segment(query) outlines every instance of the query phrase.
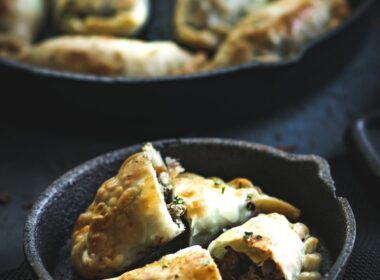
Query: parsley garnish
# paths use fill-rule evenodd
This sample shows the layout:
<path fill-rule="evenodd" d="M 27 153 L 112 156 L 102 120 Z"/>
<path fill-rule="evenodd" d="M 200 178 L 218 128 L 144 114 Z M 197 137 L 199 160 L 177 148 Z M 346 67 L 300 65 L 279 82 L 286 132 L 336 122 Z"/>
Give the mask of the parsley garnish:
<path fill-rule="evenodd" d="M 219 179 L 213 179 L 213 181 L 215 185 L 220 185 L 224 183 Z"/>
<path fill-rule="evenodd" d="M 173 200 L 173 203 L 177 205 L 184 204 L 184 200 L 180 197 L 179 196 L 175 196 Z"/>
<path fill-rule="evenodd" d="M 162 268 L 163 270 L 168 268 L 168 266 L 167 265 L 163 265 Z"/>
<path fill-rule="evenodd" d="M 246 200 L 248 202 L 250 202 L 252 199 L 253 195 L 252 194 L 248 194 Z"/>
<path fill-rule="evenodd" d="M 253 233 L 254 232 L 244 232 L 244 239 L 248 239 L 252 237 Z"/>
<path fill-rule="evenodd" d="M 225 186 L 223 186 L 221 190 L 221 193 L 224 194 L 225 190 Z"/>
<path fill-rule="evenodd" d="M 261 235 L 257 235 L 256 238 L 256 240 L 261 240 L 263 237 Z"/>
<path fill-rule="evenodd" d="M 210 260 L 203 260 L 202 263 L 203 266 L 208 266 L 210 264 Z"/>

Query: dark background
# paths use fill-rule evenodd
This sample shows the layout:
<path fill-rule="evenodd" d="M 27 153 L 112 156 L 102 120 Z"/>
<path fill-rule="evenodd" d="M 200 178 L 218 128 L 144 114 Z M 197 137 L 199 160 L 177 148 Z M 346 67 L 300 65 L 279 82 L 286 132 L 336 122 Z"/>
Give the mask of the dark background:
<path fill-rule="evenodd" d="M 22 78 L 10 77 L 5 69 L 0 70 L 1 93 L 0 106 L 0 192 L 10 193 L 11 201 L 0 206 L 0 272 L 17 267 L 23 260 L 22 243 L 23 225 L 30 206 L 42 190 L 63 173 L 83 162 L 102 153 L 136 143 L 165 138 L 182 137 L 223 137 L 240 139 L 272 145 L 299 153 L 315 153 L 327 158 L 332 167 L 332 172 L 336 182 L 338 195 L 348 197 L 354 210 L 358 225 L 358 236 L 355 249 L 344 279 L 380 279 L 380 242 L 379 203 L 376 199 L 375 190 L 380 185 L 364 169 L 363 164 L 352 154 L 352 149 L 345 144 L 345 133 L 349 125 L 357 118 L 363 114 L 380 107 L 380 2 L 376 1 L 368 33 L 359 51 L 342 70 L 330 76 L 329 81 L 289 99 L 273 97 L 273 106 L 267 106 L 258 113 L 256 108 L 261 96 L 265 96 L 265 89 L 257 89 L 254 84 L 236 84 L 237 91 L 244 92 L 234 104 L 225 103 L 220 93 L 223 89 L 205 88 L 200 100 L 191 100 L 191 96 L 178 95 L 178 99 L 166 101 L 176 108 L 175 114 L 165 109 L 160 110 L 160 104 L 151 104 L 149 99 L 136 102 L 128 98 L 128 92 L 123 98 L 103 95 L 107 102 L 93 102 L 91 92 L 62 92 L 61 88 L 45 87 L 43 83 L 31 84 Z M 112 106 L 113 98 L 115 103 L 126 102 L 121 106 Z M 286 88 L 278 95 L 287 95 Z M 296 79 L 294 83 L 305 83 Z M 315 72 L 315 78 L 321 73 Z M 231 90 L 230 95 L 236 94 Z"/>

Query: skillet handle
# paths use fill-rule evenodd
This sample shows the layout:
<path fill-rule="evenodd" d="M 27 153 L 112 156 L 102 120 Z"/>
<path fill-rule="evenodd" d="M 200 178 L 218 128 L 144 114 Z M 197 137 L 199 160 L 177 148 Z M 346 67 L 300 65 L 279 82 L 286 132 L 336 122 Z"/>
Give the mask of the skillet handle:
<path fill-rule="evenodd" d="M 350 131 L 353 144 L 361 157 L 364 161 L 370 171 L 380 180 L 380 109 L 379 111 L 375 111 L 357 120 L 352 126 Z"/>

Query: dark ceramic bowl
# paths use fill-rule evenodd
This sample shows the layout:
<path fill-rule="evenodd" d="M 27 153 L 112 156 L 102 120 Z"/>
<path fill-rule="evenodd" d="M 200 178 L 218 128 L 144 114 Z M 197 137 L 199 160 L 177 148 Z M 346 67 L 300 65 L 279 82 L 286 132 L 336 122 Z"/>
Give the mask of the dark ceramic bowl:
<path fill-rule="evenodd" d="M 353 214 L 347 199 L 336 197 L 334 183 L 331 177 L 328 163 L 322 158 L 312 155 L 292 155 L 266 146 L 233 140 L 209 139 L 180 139 L 159 141 L 152 143 L 163 155 L 181 159 L 183 166 L 189 170 L 208 176 L 217 175 L 227 180 L 239 176 L 244 176 L 251 179 L 268 193 L 284 199 L 294 204 L 302 210 L 301 220 L 311 227 L 311 231 L 320 238 L 323 257 L 322 271 L 325 279 L 338 279 L 342 277 L 345 266 L 353 248 L 355 237 L 355 222 Z M 24 245 L 27 260 L 37 279 L 79 279 L 72 270 L 69 259 L 70 234 L 77 216 L 86 209 L 102 182 L 115 174 L 123 161 L 130 155 L 138 151 L 142 145 L 137 145 L 116 151 L 98 157 L 79 166 L 66 174 L 56 181 L 45 191 L 34 205 L 26 224 Z"/>

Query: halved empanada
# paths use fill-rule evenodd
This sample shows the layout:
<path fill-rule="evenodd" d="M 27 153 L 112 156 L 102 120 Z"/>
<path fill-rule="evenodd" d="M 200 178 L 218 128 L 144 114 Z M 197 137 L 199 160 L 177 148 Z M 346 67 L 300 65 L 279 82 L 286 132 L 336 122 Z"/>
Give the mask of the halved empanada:
<path fill-rule="evenodd" d="M 150 6 L 150 0 L 54 0 L 56 24 L 62 33 L 75 34 L 98 35 L 128 36 L 135 35 L 142 27 L 148 18 Z"/>
<path fill-rule="evenodd" d="M 238 178 L 228 183 L 223 182 L 220 178 L 207 179 L 198 175 L 187 173 L 183 173 L 172 180 L 174 198 L 172 202 L 183 205 L 187 208 L 185 216 L 190 228 L 190 245 L 199 245 L 206 246 L 224 229 L 243 223 L 258 213 L 262 212 L 265 213 L 278 212 L 288 216 L 294 220 L 298 218 L 300 213 L 298 209 L 286 202 L 262 193 L 260 188 L 254 186 L 248 179 Z"/>
<path fill-rule="evenodd" d="M 316 252 L 318 239 L 309 236 L 309 229 L 302 223 L 292 224 L 282 215 L 274 213 L 269 215 L 261 214 L 242 225 L 231 229 L 225 232 L 210 244 L 208 249 L 217 262 L 224 280 L 233 280 L 237 279 L 252 280 L 263 280 L 267 279 L 278 280 L 315 280 L 322 279 L 319 270 L 322 258 L 320 254 Z"/>
<path fill-rule="evenodd" d="M 205 58 L 202 54 L 194 55 L 190 53 L 171 42 L 145 42 L 137 40 L 120 39 L 97 36 L 85 37 L 87 36 L 62 36 L 45 41 L 31 48 L 21 59 L 22 61 L 36 65 L 46 67 L 52 69 L 95 75 L 145 77 L 174 75 L 176 74 L 189 73 L 195 71 L 203 66 Z"/>
<path fill-rule="evenodd" d="M 291 57 L 298 53 L 305 44 L 330 28 L 339 24 L 348 13 L 349 9 L 346 0 L 278 0 L 256 11 L 253 11 L 243 19 L 229 35 L 220 47 L 207 69 L 213 69 L 220 68 L 252 61 L 276 61 Z"/>
<path fill-rule="evenodd" d="M 148 143 L 140 153 L 135 154 L 128 158 L 121 167 L 117 175 L 104 183 L 99 189 L 93 202 L 84 213 L 80 215 L 75 225 L 72 236 L 71 261 L 77 272 L 86 278 L 110 277 L 136 262 L 156 248 L 163 245 L 172 240 L 186 229 L 179 218 L 185 212 L 182 206 L 176 206 L 176 211 L 166 209 L 171 206 L 171 188 L 169 184 L 170 179 L 182 171 L 181 167 L 171 161 L 168 167 L 164 164 L 160 154 Z"/>
<path fill-rule="evenodd" d="M 171 279 L 194 280 L 222 280 L 217 266 L 207 250 L 203 249 L 199 246 L 194 246 L 178 251 L 177 253 L 164 256 L 159 261 L 149 264 L 144 267 L 127 272 L 119 277 L 108 280 L 167 280 Z"/>
<path fill-rule="evenodd" d="M 180 41 L 194 48 L 201 48 L 209 50 L 215 50 L 222 41 L 238 22 L 243 17 L 253 9 L 259 8 L 271 0 L 178 0 L 177 3 L 175 13 L 175 27 L 177 36 Z"/>

